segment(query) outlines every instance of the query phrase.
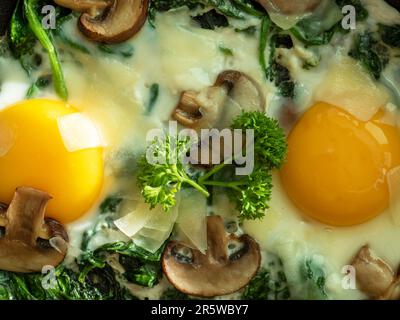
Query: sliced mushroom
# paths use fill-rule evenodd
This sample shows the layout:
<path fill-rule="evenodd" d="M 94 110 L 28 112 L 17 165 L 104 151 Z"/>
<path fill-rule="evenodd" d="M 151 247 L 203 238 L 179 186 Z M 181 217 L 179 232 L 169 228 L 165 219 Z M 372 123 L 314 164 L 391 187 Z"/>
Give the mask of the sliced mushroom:
<path fill-rule="evenodd" d="M 228 294 L 236 291 L 242 288 L 249 283 L 259 269 L 261 257 L 258 244 L 249 235 L 243 235 L 239 237 L 232 234 L 228 234 L 225 230 L 223 219 L 219 216 L 210 216 L 207 220 L 207 236 L 208 248 L 205 255 L 198 250 L 194 250 L 179 243 L 174 241 L 169 242 L 164 250 L 162 258 L 162 264 L 163 270 L 169 281 L 179 290 L 187 294 L 202 297 L 211 297 Z"/>
<path fill-rule="evenodd" d="M 62 0 L 53 0 L 59 5 L 82 13 L 79 19 L 78 26 L 82 33 L 92 40 L 110 44 L 119 43 L 127 40 L 139 32 L 146 20 L 150 0 Z"/>
<path fill-rule="evenodd" d="M 47 265 L 56 266 L 62 262 L 67 252 L 68 240 L 68 236 L 63 226 L 55 220 L 50 218 L 44 218 L 44 214 L 47 203 L 51 198 L 49 194 L 36 189 L 25 187 L 21 187 L 16 190 L 12 201 L 8 208 L 3 203 L 0 207 L 0 229 L 2 230 L 0 238 L 0 269 L 3 270 L 28 273 L 41 271 L 43 267 Z M 57 249 L 51 245 L 51 240 L 57 238 Z"/>
<path fill-rule="evenodd" d="M 68 8 L 74 11 L 81 12 L 90 12 L 92 13 L 104 10 L 109 7 L 112 3 L 112 0 L 54 0 L 55 3 L 63 7 Z"/>
<path fill-rule="evenodd" d="M 82 14 L 79 20 L 79 27 L 82 33 L 94 41 L 112 44 L 113 43 L 119 43 L 127 40 L 136 34 L 141 28 L 146 21 L 148 8 L 149 4 L 149 0 L 114 0 L 111 6 L 101 15 L 94 17 L 87 13 Z"/>
<path fill-rule="evenodd" d="M 276 0 L 255 0 L 264 7 L 267 11 L 272 12 L 280 13 L 288 15 L 301 14 L 314 10 L 321 2 L 321 0 L 304 0 L 298 1 Z"/>
<path fill-rule="evenodd" d="M 371 298 L 374 299 L 399 299 L 400 296 L 398 291 L 399 279 L 395 280 L 395 276 L 391 267 L 383 260 L 378 257 L 376 257 L 368 245 L 364 245 L 353 259 L 351 263 L 356 271 L 356 279 L 358 288 Z"/>
<path fill-rule="evenodd" d="M 243 110 L 248 111 L 263 111 L 265 104 L 265 99 L 262 91 L 258 83 L 253 79 L 247 75 L 241 72 L 233 70 L 228 70 L 219 74 L 213 86 L 206 88 L 200 92 L 190 91 L 184 91 L 181 95 L 179 102 L 172 115 L 172 117 L 184 126 L 198 130 L 205 128 L 210 128 L 221 127 L 219 128 L 229 127 L 231 120 Z"/>

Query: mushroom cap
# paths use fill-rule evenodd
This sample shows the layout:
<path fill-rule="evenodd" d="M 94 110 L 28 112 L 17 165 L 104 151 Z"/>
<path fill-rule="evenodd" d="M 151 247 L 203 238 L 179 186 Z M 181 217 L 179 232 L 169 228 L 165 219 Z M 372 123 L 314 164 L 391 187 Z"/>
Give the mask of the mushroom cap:
<path fill-rule="evenodd" d="M 219 127 L 219 128 L 230 127 L 232 119 L 243 111 L 263 111 L 265 106 L 265 97 L 259 84 L 249 76 L 242 72 L 234 70 L 226 70 L 219 74 L 214 84 L 199 92 L 191 91 L 184 91 L 181 95 L 180 99 L 171 117 L 185 126 L 196 130 Z"/>
<path fill-rule="evenodd" d="M 79 28 L 83 34 L 94 41 L 112 44 L 115 43 L 119 43 L 129 39 L 138 32 L 146 21 L 148 8 L 149 4 L 149 0 L 114 0 L 111 6 L 110 6 L 101 14 L 94 17 L 86 12 L 82 14 L 79 20 Z"/>
<path fill-rule="evenodd" d="M 92 9 L 99 10 L 103 10 L 110 6 L 112 0 L 54 0 L 54 2 L 60 6 L 68 8 L 74 11 L 81 12 L 86 12 L 94 10 Z"/>
<path fill-rule="evenodd" d="M 47 202 L 51 199 L 51 196 L 44 192 L 36 189 L 25 187 L 21 187 L 16 190 L 13 200 L 8 207 L 4 204 L 0 204 L 0 227 L 4 229 L 4 235 L 0 237 L 0 269 L 9 271 L 29 273 L 41 271 L 43 267 L 47 265 L 56 266 L 62 262 L 67 252 L 68 242 L 68 236 L 63 226 L 54 219 L 44 218 L 44 214 Z M 51 245 L 50 240 L 55 238 L 59 240 L 56 249 Z"/>
<path fill-rule="evenodd" d="M 350 264 L 356 269 L 357 287 L 371 298 L 378 298 L 385 295 L 394 280 L 394 273 L 390 266 L 383 260 L 375 256 L 368 245 L 364 245 L 358 252 Z"/>
<path fill-rule="evenodd" d="M 205 255 L 199 251 L 186 247 L 175 241 L 169 242 L 164 250 L 162 257 L 162 267 L 165 274 L 169 281 L 179 290 L 187 294 L 202 297 L 211 297 L 233 293 L 246 286 L 255 275 L 259 269 L 261 258 L 259 246 L 254 239 L 247 235 L 243 235 L 239 237 L 226 233 L 223 220 L 220 216 L 211 216 L 207 218 L 207 234 L 208 248 Z M 240 249 L 229 255 L 228 248 L 229 244 L 241 244 Z M 180 253 L 186 251 L 185 255 Z"/>

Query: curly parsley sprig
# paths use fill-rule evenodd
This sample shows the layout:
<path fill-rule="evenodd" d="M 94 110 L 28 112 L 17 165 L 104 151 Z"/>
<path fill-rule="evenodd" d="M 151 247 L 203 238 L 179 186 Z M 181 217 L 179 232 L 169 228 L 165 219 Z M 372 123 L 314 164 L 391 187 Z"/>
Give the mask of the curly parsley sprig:
<path fill-rule="evenodd" d="M 268 117 L 263 112 L 244 112 L 232 121 L 232 129 L 254 130 L 254 171 L 248 176 L 236 176 L 235 171 L 235 155 L 232 159 L 234 164 L 220 163 L 198 177 L 193 177 L 188 173 L 192 171 L 190 164 L 184 164 L 181 156 L 187 153 L 190 149 L 189 140 L 168 136 L 163 140 L 155 140 L 149 147 L 153 155 L 168 160 L 161 163 L 149 163 L 144 156 L 139 162 L 139 168 L 138 183 L 145 201 L 153 208 L 157 205 L 161 205 L 166 212 L 176 205 L 176 195 L 185 184 L 197 190 L 207 197 L 210 196 L 206 186 L 216 186 L 225 189 L 232 200 L 236 205 L 241 220 L 263 218 L 271 197 L 272 187 L 271 169 L 280 168 L 286 156 L 287 148 L 285 136 L 277 121 Z M 173 161 L 169 162 L 171 154 Z"/>

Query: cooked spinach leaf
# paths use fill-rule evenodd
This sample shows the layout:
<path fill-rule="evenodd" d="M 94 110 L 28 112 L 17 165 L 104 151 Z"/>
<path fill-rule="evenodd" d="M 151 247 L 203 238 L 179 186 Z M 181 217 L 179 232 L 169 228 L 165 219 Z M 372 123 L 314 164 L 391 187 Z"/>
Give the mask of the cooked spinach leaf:
<path fill-rule="evenodd" d="M 26 94 L 26 98 L 28 99 L 32 98 L 38 94 L 41 90 L 47 87 L 51 84 L 52 80 L 52 76 L 50 75 L 42 75 L 44 76 L 40 76 L 29 88 Z"/>
<path fill-rule="evenodd" d="M 105 268 L 109 266 L 108 259 L 111 255 L 117 255 L 120 264 L 125 267 L 125 272 L 123 275 L 126 280 L 143 286 L 151 287 L 158 283 L 162 273 L 160 262 L 161 256 L 164 246 L 163 246 L 155 253 L 151 253 L 137 246 L 132 242 L 116 242 L 114 243 L 106 244 L 91 252 L 89 251 L 80 257 L 79 264 L 83 270 L 80 276 L 84 278 L 87 274 L 93 270 Z"/>
<path fill-rule="evenodd" d="M 155 83 L 154 83 L 150 86 L 149 93 L 149 98 L 147 106 L 147 114 L 151 114 L 154 108 L 158 98 L 159 94 L 159 84 Z"/>
<path fill-rule="evenodd" d="M 28 21 L 26 20 L 23 8 L 24 2 L 20 0 L 18 3 L 11 19 L 9 30 L 9 36 L 11 49 L 13 54 L 16 58 L 20 58 L 24 55 L 29 54 L 33 52 L 33 48 L 37 40 L 35 36 L 29 27 Z"/>
<path fill-rule="evenodd" d="M 349 32 L 342 27 L 343 15 L 336 4 L 333 2 L 325 2 L 324 5 L 313 13 L 300 20 L 295 26 L 290 29 L 291 34 L 304 44 L 307 46 L 318 46 L 330 43 L 335 33 L 344 33 Z M 357 0 L 353 1 L 341 0 L 337 2 L 343 2 L 343 5 L 354 3 L 356 10 L 360 10 L 360 15 L 365 15 L 356 4 L 360 2 Z M 360 8 L 364 9 L 360 4 Z"/>
<path fill-rule="evenodd" d="M 98 234 L 103 231 L 111 228 L 114 226 L 113 222 L 115 218 L 113 214 L 117 212 L 119 206 L 123 199 L 117 195 L 111 195 L 102 202 L 99 207 L 99 220 L 90 228 L 85 231 L 82 236 L 81 245 L 81 250 L 84 251 L 88 250 L 91 240 Z"/>
<path fill-rule="evenodd" d="M 269 74 L 268 67 L 265 55 L 265 51 L 267 47 L 270 30 L 271 22 L 270 18 L 267 15 L 262 18 L 261 23 L 260 33 L 259 44 L 259 63 L 261 67 L 263 72 L 266 76 L 269 79 L 268 72 Z"/>
<path fill-rule="evenodd" d="M 389 61 L 389 53 L 387 47 L 382 44 L 377 40 L 375 35 L 371 32 L 366 32 L 361 34 L 357 34 L 352 48 L 349 53 L 350 56 L 355 59 L 360 61 L 362 65 L 377 81 L 380 77 L 381 73 Z"/>
<path fill-rule="evenodd" d="M 106 216 L 101 218 L 96 222 L 94 226 L 88 229 L 83 233 L 81 243 L 81 250 L 84 251 L 88 250 L 90 244 L 93 238 L 101 232 L 106 230 L 112 228 L 114 224 L 113 223 L 114 219 L 110 216 Z"/>
<path fill-rule="evenodd" d="M 41 19 L 38 12 L 40 12 L 39 9 L 40 0 L 24 0 L 24 12 L 29 25 L 30 29 L 46 51 L 49 57 L 53 78 L 54 87 L 56 92 L 62 99 L 66 100 L 68 96 L 68 92 L 66 86 L 60 62 L 57 51 L 53 43 L 51 33 L 46 31 L 42 26 Z"/>
<path fill-rule="evenodd" d="M 326 284 L 326 275 L 322 265 L 313 258 L 306 258 L 300 267 L 300 274 L 305 284 L 306 290 L 306 299 L 324 299 L 328 298 L 325 286 Z"/>
<path fill-rule="evenodd" d="M 248 26 L 250 27 L 242 28 L 234 28 L 235 32 L 239 33 L 243 33 L 249 36 L 254 36 L 257 30 L 256 26 Z"/>
<path fill-rule="evenodd" d="M 276 48 L 292 48 L 293 43 L 289 35 L 285 34 L 278 33 L 274 32 L 270 38 L 269 46 L 270 48 L 270 53 L 268 66 L 266 70 L 266 74 L 268 79 L 273 82 L 278 89 L 279 93 L 284 97 L 289 98 L 293 98 L 295 94 L 295 82 L 291 78 L 288 68 L 279 63 L 276 56 Z"/>
<path fill-rule="evenodd" d="M 276 33 L 271 40 L 273 43 L 275 48 L 282 48 L 289 49 L 293 48 L 293 41 L 290 35 L 289 34 L 281 33 Z"/>
<path fill-rule="evenodd" d="M 280 94 L 284 97 L 289 98 L 293 98 L 295 94 L 295 84 L 293 80 L 291 78 L 289 70 L 284 66 L 276 61 L 274 61 L 270 67 L 270 73 L 269 71 L 270 76 L 270 80 L 274 82 L 275 85 L 278 89 Z"/>
<path fill-rule="evenodd" d="M 244 290 L 241 298 L 248 300 L 286 300 L 290 298 L 290 291 L 288 285 L 286 276 L 284 272 L 282 263 L 280 259 L 274 259 L 269 262 L 267 266 L 261 269 L 258 273 L 251 281 Z"/>
<path fill-rule="evenodd" d="M 97 300 L 120 299 L 136 299 L 128 293 L 126 289 L 122 288 L 115 278 L 111 268 L 106 268 L 102 270 L 93 270 L 84 277 L 80 278 L 80 273 L 59 265 L 55 270 L 55 283 L 49 283 L 50 287 L 46 290 L 42 284 L 47 282 L 44 275 L 40 273 L 28 274 L 21 274 L 3 271 L 0 271 L 0 300 Z"/>
<path fill-rule="evenodd" d="M 109 196 L 101 203 L 99 207 L 101 215 L 102 214 L 109 213 L 113 213 L 117 212 L 118 208 L 122 201 L 122 199 L 120 196 L 116 195 L 113 195 Z"/>
<path fill-rule="evenodd" d="M 388 26 L 390 25 L 379 24 L 379 31 L 382 40 L 385 44 L 395 48 L 400 48 L 400 24 L 392 25 Z"/>
<path fill-rule="evenodd" d="M 224 15 L 220 14 L 214 9 L 211 10 L 206 12 L 202 14 L 195 16 L 192 17 L 193 20 L 197 22 L 200 26 L 201 28 L 206 29 L 213 30 L 216 28 L 229 26 L 229 24 L 228 20 Z"/>
<path fill-rule="evenodd" d="M 255 7 L 255 3 L 251 1 L 245 0 L 232 0 L 233 4 L 238 8 L 243 11 L 243 12 L 256 17 L 262 18 L 265 14 L 264 10 L 259 10 Z"/>
<path fill-rule="evenodd" d="M 315 46 L 328 44 L 331 40 L 337 28 L 336 24 L 328 30 L 321 30 L 321 24 L 319 20 L 317 20 L 313 17 L 309 17 L 301 20 L 293 27 L 289 30 L 295 37 L 306 45 L 311 46 Z"/>
<path fill-rule="evenodd" d="M 132 57 L 134 53 L 134 49 L 132 46 L 124 44 L 122 45 L 111 45 L 101 44 L 97 46 L 98 50 L 106 54 L 115 55 L 119 55 L 125 58 L 127 58 Z"/>
<path fill-rule="evenodd" d="M 252 15 L 258 17 L 262 17 L 263 13 L 255 8 L 252 3 L 246 0 L 152 0 L 150 5 L 149 14 L 149 20 L 150 24 L 154 26 L 155 18 L 157 12 L 163 12 L 183 7 L 186 7 L 190 9 L 200 8 L 204 8 L 209 7 L 214 9 L 225 16 L 239 19 L 243 19 L 246 14 Z"/>
<path fill-rule="evenodd" d="M 225 47 L 221 45 L 218 48 L 219 51 L 226 57 L 232 57 L 233 55 L 233 50 L 229 48 Z"/>
<path fill-rule="evenodd" d="M 347 5 L 352 5 L 355 9 L 357 17 L 357 21 L 363 21 L 367 19 L 369 14 L 368 13 L 368 12 L 363 5 L 362 5 L 360 0 L 336 0 L 336 4 L 341 8 L 342 8 Z"/>
<path fill-rule="evenodd" d="M 0 57 L 6 57 L 8 56 L 10 51 L 9 42 L 7 38 L 7 36 L 0 36 Z"/>

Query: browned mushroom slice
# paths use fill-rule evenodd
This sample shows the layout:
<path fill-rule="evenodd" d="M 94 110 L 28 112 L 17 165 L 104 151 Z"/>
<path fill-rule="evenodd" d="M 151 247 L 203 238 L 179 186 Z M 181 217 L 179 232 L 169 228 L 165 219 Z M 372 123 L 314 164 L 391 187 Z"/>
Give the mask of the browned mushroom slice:
<path fill-rule="evenodd" d="M 300 14 L 305 13 L 311 11 L 317 7 L 321 2 L 321 0 L 305 0 L 299 1 L 277 0 L 256 0 L 256 2 L 260 3 L 267 11 L 272 12 L 280 13 L 289 15 L 294 14 Z"/>
<path fill-rule="evenodd" d="M 199 92 L 189 91 L 184 91 L 173 114 L 173 118 L 186 127 L 197 129 L 206 128 L 212 128 L 219 119 L 223 110 L 223 106 L 227 98 L 228 89 L 223 86 L 213 86 Z"/>
<path fill-rule="evenodd" d="M 87 13 L 82 14 L 79 20 L 79 27 L 82 33 L 94 41 L 106 43 L 119 43 L 129 39 L 137 33 L 142 27 L 146 20 L 149 3 L 149 0 L 114 0 L 111 6 L 103 12 L 103 14 L 94 17 Z"/>
<path fill-rule="evenodd" d="M 173 112 L 172 117 L 184 126 L 198 130 L 205 128 L 225 127 L 229 127 L 231 120 L 243 110 L 248 111 L 262 111 L 265 105 L 265 99 L 259 84 L 249 76 L 241 72 L 233 70 L 228 70 L 219 74 L 213 86 L 206 88 L 200 92 L 188 91 L 183 92 L 177 106 Z"/>
<path fill-rule="evenodd" d="M 81 12 L 93 12 L 93 10 L 96 10 L 101 11 L 105 9 L 111 5 L 112 4 L 112 0 L 54 0 L 55 3 L 63 7 L 68 8 L 74 11 Z"/>
<path fill-rule="evenodd" d="M 371 298 L 378 298 L 384 296 L 391 285 L 394 281 L 394 273 L 390 266 L 383 260 L 375 256 L 368 245 L 364 245 L 353 259 L 351 263 L 354 267 L 356 271 L 356 279 L 358 288 Z"/>
<path fill-rule="evenodd" d="M 163 270 L 170 282 L 179 290 L 187 294 L 202 297 L 211 297 L 228 294 L 237 291 L 246 285 L 254 276 L 259 268 L 261 259 L 259 246 L 250 236 L 246 235 L 239 237 L 226 233 L 223 220 L 220 216 L 212 216 L 207 218 L 207 232 L 208 248 L 205 255 L 196 250 L 191 249 L 174 241 L 168 243 L 163 253 L 162 260 L 162 264 Z M 231 247 L 235 247 L 234 251 Z"/>
<path fill-rule="evenodd" d="M 16 190 L 12 201 L 8 208 L 4 205 L 0 205 L 0 227 L 2 231 L 0 238 L 0 269 L 9 271 L 29 273 L 41 271 L 44 265 L 56 266 L 62 262 L 66 254 L 67 250 L 68 236 L 63 226 L 54 219 L 44 218 L 44 214 L 47 203 L 51 198 L 49 194 L 32 188 L 22 187 Z M 51 245 L 52 239 L 57 239 L 57 247 L 55 248 Z"/>
<path fill-rule="evenodd" d="M 378 298 L 381 300 L 400 300 L 400 276 L 398 275 L 397 279 L 392 283 L 383 295 Z"/>

